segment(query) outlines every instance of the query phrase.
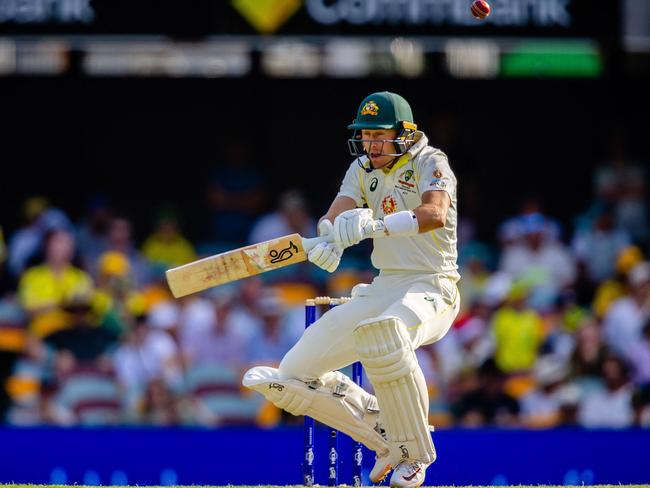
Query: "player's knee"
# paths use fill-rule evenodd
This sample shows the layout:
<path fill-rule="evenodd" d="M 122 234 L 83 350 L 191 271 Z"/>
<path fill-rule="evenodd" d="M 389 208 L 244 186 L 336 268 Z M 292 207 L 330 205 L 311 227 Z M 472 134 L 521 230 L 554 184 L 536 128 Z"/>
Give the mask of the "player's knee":
<path fill-rule="evenodd" d="M 376 376 L 381 377 L 383 381 L 391 381 L 410 373 L 413 366 L 413 352 L 408 333 L 404 325 L 397 317 L 389 316 L 381 316 L 371 319 L 365 320 L 358 325 L 354 332 L 355 347 L 361 361 L 367 369 L 373 371 Z"/>
<path fill-rule="evenodd" d="M 369 348 L 368 352 L 374 354 L 380 354 L 384 351 L 392 351 L 404 348 L 410 345 L 409 335 L 405 325 L 398 317 L 392 316 L 380 316 L 368 319 L 359 323 L 355 329 L 353 335 L 356 347 Z M 375 344 L 376 348 L 371 347 Z"/>

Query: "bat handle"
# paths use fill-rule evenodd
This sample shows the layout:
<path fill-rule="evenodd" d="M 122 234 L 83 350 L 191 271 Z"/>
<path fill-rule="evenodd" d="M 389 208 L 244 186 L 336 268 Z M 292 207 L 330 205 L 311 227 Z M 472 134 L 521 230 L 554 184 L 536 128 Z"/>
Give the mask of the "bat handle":
<path fill-rule="evenodd" d="M 306 253 L 308 253 L 317 245 L 321 243 L 328 243 L 333 241 L 331 234 L 326 234 L 328 235 L 312 238 L 302 238 L 302 246 Z"/>

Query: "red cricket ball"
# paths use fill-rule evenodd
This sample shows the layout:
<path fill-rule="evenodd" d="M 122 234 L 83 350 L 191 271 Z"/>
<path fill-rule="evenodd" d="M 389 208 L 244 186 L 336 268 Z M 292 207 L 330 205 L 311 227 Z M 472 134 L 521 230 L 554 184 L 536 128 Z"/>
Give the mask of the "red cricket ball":
<path fill-rule="evenodd" d="M 485 19 L 490 13 L 490 5 L 484 0 L 474 0 L 471 6 L 471 12 L 473 16 L 477 19 Z"/>

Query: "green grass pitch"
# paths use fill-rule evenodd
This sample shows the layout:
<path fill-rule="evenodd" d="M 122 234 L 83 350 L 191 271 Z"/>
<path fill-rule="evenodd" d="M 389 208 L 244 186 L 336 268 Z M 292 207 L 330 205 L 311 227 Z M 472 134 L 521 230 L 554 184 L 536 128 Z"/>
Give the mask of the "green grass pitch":
<path fill-rule="evenodd" d="M 180 485 L 174 488 L 298 488 L 304 485 L 284 485 L 280 486 L 272 485 L 237 485 L 215 486 L 203 486 L 199 485 L 183 486 Z M 24 484 L 0 484 L 0 488 L 56 488 L 68 486 L 74 486 L 74 488 L 87 488 L 83 485 L 46 485 Z M 589 488 L 650 488 L 649 484 L 639 485 L 620 485 L 589 485 Z M 508 485 L 514 488 L 567 488 L 562 485 Z M 495 488 L 491 486 L 471 485 L 469 486 L 437 486 L 431 488 Z M 152 486 L 149 487 L 145 486 L 134 485 L 140 488 L 155 488 Z M 108 486 L 105 488 L 116 488 Z"/>

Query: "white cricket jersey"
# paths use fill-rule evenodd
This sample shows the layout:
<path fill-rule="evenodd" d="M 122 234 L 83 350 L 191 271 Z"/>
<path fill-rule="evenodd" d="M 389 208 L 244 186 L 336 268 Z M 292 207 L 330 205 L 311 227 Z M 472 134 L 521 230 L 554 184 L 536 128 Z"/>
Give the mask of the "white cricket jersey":
<path fill-rule="evenodd" d="M 421 205 L 423 194 L 428 191 L 446 191 L 450 197 L 451 201 L 444 227 L 414 236 L 395 236 L 379 237 L 374 239 L 374 249 L 371 257 L 373 266 L 384 272 L 442 273 L 457 281 L 460 277 L 457 270 L 457 213 L 456 178 L 449 165 L 447 157 L 441 150 L 428 146 L 428 138 L 419 131 L 416 135 L 416 142 L 407 153 L 398 160 L 390 170 L 379 169 L 368 172 L 354 159 L 347 171 L 337 196 L 345 196 L 354 199 L 358 207 L 363 207 L 365 203 L 373 212 L 376 220 L 389 214 L 405 210 L 411 210 Z M 359 159 L 365 168 L 369 166 L 368 158 L 364 156 Z"/>

